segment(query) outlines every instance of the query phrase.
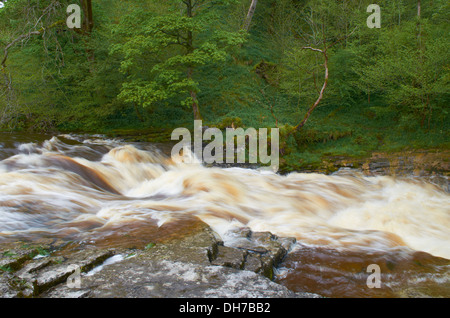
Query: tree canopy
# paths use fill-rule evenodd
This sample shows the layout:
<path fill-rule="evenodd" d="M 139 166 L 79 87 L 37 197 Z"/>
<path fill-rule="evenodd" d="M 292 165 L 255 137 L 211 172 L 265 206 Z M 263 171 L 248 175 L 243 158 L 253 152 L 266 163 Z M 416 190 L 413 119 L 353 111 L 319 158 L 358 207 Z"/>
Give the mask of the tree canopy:
<path fill-rule="evenodd" d="M 0 10 L 0 122 L 2 129 L 23 129 L 35 131 L 106 132 L 128 129 L 172 129 L 176 127 L 192 127 L 194 119 L 203 119 L 206 125 L 221 128 L 229 126 L 266 127 L 280 127 L 286 145 L 285 160 L 306 163 L 319 159 L 324 154 L 360 155 L 380 148 L 448 146 L 449 100 L 449 2 L 444 0 L 379 0 L 381 28 L 369 28 L 367 24 L 369 0 L 282 0 L 274 1 L 234 0 L 127 0 L 121 1 L 9 0 Z M 82 28 L 67 28 L 67 6 L 77 4 L 81 7 Z"/>

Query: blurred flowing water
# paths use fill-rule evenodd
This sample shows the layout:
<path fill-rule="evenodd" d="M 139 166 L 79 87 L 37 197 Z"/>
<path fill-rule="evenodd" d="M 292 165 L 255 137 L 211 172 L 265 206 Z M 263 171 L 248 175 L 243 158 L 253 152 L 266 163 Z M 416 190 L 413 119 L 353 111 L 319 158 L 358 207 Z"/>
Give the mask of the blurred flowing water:
<path fill-rule="evenodd" d="M 226 233 L 230 230 L 244 226 L 256 231 L 269 231 L 279 236 L 294 236 L 298 241 L 277 273 L 275 280 L 293 290 L 314 292 L 331 297 L 450 297 L 450 195 L 440 187 L 420 178 L 393 178 L 388 176 L 366 177 L 356 171 L 340 175 L 329 175 L 309 173 L 293 173 L 284 176 L 252 169 L 205 167 L 200 163 L 186 164 L 170 158 L 167 154 L 171 150 L 151 143 L 132 143 L 95 136 L 67 135 L 51 136 L 1 133 L 0 141 L 0 242 L 46 238 L 53 238 L 100 246 L 134 246 L 148 242 L 175 231 L 184 218 L 197 216 L 212 227 L 227 244 L 234 238 Z M 369 288 L 366 283 L 368 275 L 367 266 L 371 264 L 378 264 L 381 270 L 381 288 Z"/>

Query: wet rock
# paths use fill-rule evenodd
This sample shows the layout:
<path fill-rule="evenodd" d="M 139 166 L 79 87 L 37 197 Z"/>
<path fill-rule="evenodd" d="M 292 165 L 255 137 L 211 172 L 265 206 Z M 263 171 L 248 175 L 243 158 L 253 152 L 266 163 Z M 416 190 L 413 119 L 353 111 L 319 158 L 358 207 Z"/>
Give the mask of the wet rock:
<path fill-rule="evenodd" d="M 33 281 L 35 288 L 35 294 L 41 293 L 50 288 L 56 285 L 66 282 L 70 275 L 76 272 L 76 267 L 66 266 L 60 266 L 44 272 L 40 273 L 37 277 L 33 279 Z"/>
<path fill-rule="evenodd" d="M 24 278 L 33 274 L 33 273 L 53 264 L 52 259 L 48 258 L 44 258 L 46 259 L 40 259 L 33 262 L 29 263 L 16 273 L 15 275 L 19 277 Z"/>
<path fill-rule="evenodd" d="M 256 241 L 259 242 L 266 243 L 264 242 L 269 242 L 276 239 L 278 237 L 276 236 L 270 232 L 254 232 L 252 233 L 251 234 L 251 238 Z"/>
<path fill-rule="evenodd" d="M 368 163 L 369 168 L 370 172 L 377 175 L 380 174 L 380 175 L 388 173 L 391 166 L 390 161 L 386 158 L 377 158 L 379 159 L 374 159 L 374 160 Z"/>
<path fill-rule="evenodd" d="M 0 262 L 0 268 L 6 271 L 15 269 L 20 268 L 21 265 L 28 259 L 30 259 L 27 257 L 15 260 L 17 259 L 9 258 L 1 259 Z"/>
<path fill-rule="evenodd" d="M 223 244 L 220 237 L 205 223 L 195 217 L 189 228 L 183 235 L 177 235 L 169 238 L 162 242 L 157 243 L 153 246 L 145 251 L 146 257 L 154 259 L 186 262 L 196 264 L 210 265 L 211 260 L 217 259 L 218 250 L 219 246 Z"/>
<path fill-rule="evenodd" d="M 245 250 L 251 252 L 260 254 L 264 254 L 268 252 L 268 249 L 255 242 L 250 239 L 238 239 L 240 240 L 236 240 L 231 243 L 231 246 L 235 248 Z"/>
<path fill-rule="evenodd" d="M 33 286 L 30 282 L 25 279 L 16 276 L 12 273 L 4 272 L 0 274 L 0 297 L 5 298 L 29 297 L 33 296 L 33 290 L 34 292 Z"/>
<path fill-rule="evenodd" d="M 247 227 L 240 227 L 242 228 L 232 229 L 227 232 L 227 236 L 234 237 L 242 238 L 249 239 L 252 233 L 251 229 Z"/>
<path fill-rule="evenodd" d="M 296 238 L 280 238 L 269 232 L 253 232 L 247 228 L 243 228 L 245 229 L 233 230 L 225 235 L 232 238 L 229 244 L 230 247 L 244 251 L 245 258 L 243 268 L 249 270 L 259 273 L 271 279 L 273 278 L 274 273 L 273 269 L 278 266 L 296 241 Z"/>
<path fill-rule="evenodd" d="M 66 283 L 68 278 L 78 270 L 80 272 L 86 272 L 99 265 L 105 260 L 113 255 L 113 251 L 109 250 L 104 251 L 88 250 L 84 250 L 73 255 L 66 261 L 61 263 L 52 265 L 52 266 L 45 268 L 45 271 L 40 271 L 33 277 L 30 272 L 28 278 L 32 280 L 35 287 L 35 293 L 41 293 L 54 286 L 62 283 Z"/>
<path fill-rule="evenodd" d="M 0 269 L 3 268 L 3 269 L 15 271 L 20 269 L 26 262 L 41 254 L 45 254 L 48 253 L 48 246 L 31 246 L 25 243 L 21 242 L 16 242 L 14 243 L 10 243 L 2 244 L 0 248 Z"/>
<path fill-rule="evenodd" d="M 211 262 L 212 265 L 216 265 L 229 267 L 243 270 L 246 256 L 246 252 L 241 250 L 229 247 L 223 246 L 219 246 L 218 249 L 217 257 L 213 260 Z"/>
<path fill-rule="evenodd" d="M 285 249 L 288 253 L 297 241 L 296 238 L 292 237 L 281 237 L 277 239 L 278 241 L 284 249 Z"/>
<path fill-rule="evenodd" d="M 54 289 L 46 294 L 45 295 L 46 298 L 68 298 L 72 299 L 77 298 L 88 298 L 91 293 L 92 292 L 88 289 L 74 289 L 63 285 L 55 289 Z"/>
<path fill-rule="evenodd" d="M 81 273 L 89 270 L 100 263 L 105 259 L 112 255 L 112 251 L 107 250 L 105 251 L 85 250 L 71 253 L 69 258 L 58 256 L 51 256 L 50 252 L 40 246 L 38 248 L 21 243 L 15 243 L 13 250 L 10 244 L 8 251 L 2 253 L 2 260 L 3 268 L 0 272 L 2 279 L 0 279 L 0 297 L 31 297 L 39 295 L 52 287 L 66 282 L 69 276 L 79 269 Z"/>
<path fill-rule="evenodd" d="M 250 271 L 257 273 L 260 273 L 264 271 L 264 266 L 260 255 L 251 253 L 248 253 L 244 265 L 244 269 Z"/>
<path fill-rule="evenodd" d="M 14 278 L 15 277 L 11 274 L 6 272 L 0 272 L 0 297 L 3 298 L 14 298 L 18 296 L 19 291 L 15 289 L 11 285 L 11 283 Z"/>
<path fill-rule="evenodd" d="M 228 267 L 185 263 L 166 260 L 153 260 L 146 258 L 136 257 L 110 266 L 93 276 L 84 278 L 82 282 L 83 288 L 92 290 L 88 297 L 103 298 L 156 298 L 205 297 L 295 297 L 294 293 L 282 286 L 274 283 L 263 276 L 250 272 Z M 49 296 L 56 295 L 54 290 Z"/>
<path fill-rule="evenodd" d="M 24 254 L 29 257 L 13 270 L 0 272 L 0 287 L 1 297 L 83 298 L 88 297 L 102 298 L 121 297 L 168 297 L 312 297 L 315 295 L 304 293 L 295 293 L 271 280 L 275 267 L 279 265 L 295 240 L 291 238 L 280 238 L 268 232 L 253 232 L 246 227 L 227 234 L 234 235 L 233 246 L 225 246 L 222 240 L 208 225 L 197 218 L 192 218 L 181 230 L 155 243 L 151 242 L 145 248 L 132 250 L 125 249 L 107 250 L 85 247 L 81 250 L 73 247 L 55 251 L 41 258 L 31 258 L 29 251 Z M 78 284 L 71 284 L 73 278 Z M 11 258 L 4 256 L 3 260 Z"/>
<path fill-rule="evenodd" d="M 441 176 L 439 181 L 444 187 L 448 192 L 448 180 L 450 168 L 450 151 L 441 149 L 437 150 L 427 149 L 429 150 L 408 150 L 397 152 L 386 153 L 380 152 L 375 152 L 364 158 L 358 158 L 335 156 L 331 156 L 325 157 L 323 163 L 319 168 L 308 171 L 306 172 L 330 172 L 334 174 L 343 175 L 347 174 L 351 171 L 358 171 L 367 176 L 387 175 L 398 177 L 409 177 L 413 176 L 417 177 L 432 178 L 436 176 Z M 332 169 L 328 168 L 330 166 L 334 167 Z"/>
<path fill-rule="evenodd" d="M 180 236 L 175 236 L 168 240 L 154 244 L 149 248 L 135 252 L 131 257 L 125 257 L 119 262 L 105 266 L 99 271 L 91 275 L 81 275 L 80 289 L 70 289 L 65 285 L 55 286 L 43 295 L 43 297 L 85 297 L 106 298 L 119 297 L 123 298 L 134 297 L 140 298 L 155 297 L 169 298 L 186 297 L 299 297 L 299 295 L 255 272 L 263 272 L 266 267 L 261 257 L 263 254 L 269 260 L 271 256 L 269 248 L 262 250 L 262 254 L 249 251 L 239 248 L 224 246 L 219 236 L 207 225 L 198 219 L 192 225 L 190 232 Z M 273 240 L 277 237 L 258 234 L 255 238 L 260 238 L 264 236 L 266 240 Z M 244 231 L 243 236 L 250 240 L 253 233 Z M 273 267 L 274 261 L 264 260 L 268 264 Z M 282 245 L 278 242 L 277 248 Z M 263 242 L 269 245 L 270 242 Z"/>

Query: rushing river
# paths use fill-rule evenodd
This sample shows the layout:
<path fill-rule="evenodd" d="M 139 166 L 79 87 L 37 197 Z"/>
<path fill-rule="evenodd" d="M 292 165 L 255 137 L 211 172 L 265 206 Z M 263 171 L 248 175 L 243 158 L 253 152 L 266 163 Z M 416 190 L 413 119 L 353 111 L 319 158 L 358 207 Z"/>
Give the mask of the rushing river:
<path fill-rule="evenodd" d="M 92 136 L 63 135 L 55 136 L 32 136 L 0 133 L 0 242 L 20 239 L 31 240 L 48 237 L 102 246 L 123 246 L 147 242 L 154 237 L 162 225 L 172 224 L 166 231 L 176 231 L 175 225 L 187 216 L 194 215 L 210 225 L 227 244 L 227 231 L 237 227 L 249 227 L 254 231 L 269 231 L 279 236 L 294 236 L 298 242 L 278 271 L 275 280 L 293 290 L 315 292 L 325 296 L 340 297 L 450 296 L 450 195 L 438 186 L 416 179 L 396 179 L 386 176 L 366 177 L 356 172 L 344 175 L 328 175 L 308 173 L 292 173 L 286 176 L 242 168 L 208 168 L 199 164 L 185 164 L 171 160 L 160 147 L 147 143 L 129 143 Z M 381 271 L 382 288 L 367 288 L 366 281 L 369 274 L 366 270 L 369 264 L 377 264 Z"/>

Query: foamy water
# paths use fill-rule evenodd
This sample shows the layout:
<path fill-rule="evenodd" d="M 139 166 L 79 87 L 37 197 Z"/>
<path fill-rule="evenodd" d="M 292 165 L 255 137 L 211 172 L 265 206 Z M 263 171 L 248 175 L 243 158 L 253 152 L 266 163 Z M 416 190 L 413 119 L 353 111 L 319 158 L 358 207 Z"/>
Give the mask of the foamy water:
<path fill-rule="evenodd" d="M 158 227 L 182 215 L 195 215 L 210 225 L 227 241 L 227 230 L 245 225 L 255 231 L 269 231 L 280 236 L 295 236 L 301 243 L 330 247 L 342 250 L 369 249 L 381 250 L 401 246 L 450 259 L 450 195 L 430 183 L 408 180 L 397 180 L 390 177 L 365 177 L 356 173 L 348 176 L 330 176 L 319 174 L 293 173 L 285 176 L 241 168 L 206 168 L 199 163 L 187 164 L 173 161 L 155 149 L 138 149 L 136 145 L 125 144 L 119 141 L 63 135 L 38 143 L 25 143 L 17 146 L 17 153 L 0 162 L 0 238 L 52 236 L 82 240 L 98 237 L 121 225 L 151 221 Z"/>

